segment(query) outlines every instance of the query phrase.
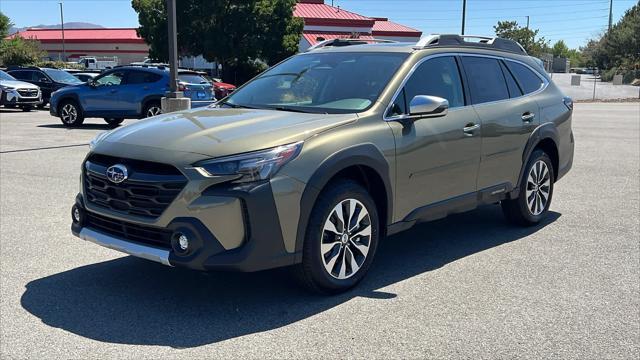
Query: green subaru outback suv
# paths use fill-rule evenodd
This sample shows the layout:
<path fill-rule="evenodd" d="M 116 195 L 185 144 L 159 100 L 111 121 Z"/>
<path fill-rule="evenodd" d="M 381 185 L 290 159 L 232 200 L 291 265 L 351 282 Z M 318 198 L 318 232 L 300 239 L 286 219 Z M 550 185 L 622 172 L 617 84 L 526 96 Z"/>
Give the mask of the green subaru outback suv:
<path fill-rule="evenodd" d="M 519 225 L 533 225 L 544 219 L 551 202 L 555 182 L 570 170 L 575 146 L 571 127 L 572 101 L 561 93 L 540 66 L 517 43 L 499 38 L 471 38 L 452 35 L 433 35 L 415 44 L 389 43 L 360 44 L 356 41 L 336 40 L 290 58 L 269 69 L 214 106 L 161 115 L 100 135 L 93 140 L 82 168 L 80 192 L 72 209 L 72 231 L 76 236 L 122 252 L 168 265 L 193 269 L 254 271 L 290 265 L 305 285 L 316 291 L 333 294 L 358 284 L 371 266 L 381 239 L 420 223 L 476 208 L 480 204 L 500 203 L 508 220 Z"/>

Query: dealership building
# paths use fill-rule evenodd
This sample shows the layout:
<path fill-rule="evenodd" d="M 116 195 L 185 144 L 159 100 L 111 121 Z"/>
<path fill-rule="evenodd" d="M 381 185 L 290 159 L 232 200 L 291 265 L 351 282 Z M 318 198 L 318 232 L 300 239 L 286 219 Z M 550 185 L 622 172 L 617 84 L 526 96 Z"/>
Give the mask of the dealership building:
<path fill-rule="evenodd" d="M 135 28 L 92 28 L 88 29 L 64 29 L 64 52 L 70 62 L 84 56 L 99 57 L 117 57 L 120 64 L 127 64 L 133 62 L 142 61 L 148 56 L 149 46 L 137 34 Z M 63 59 L 63 38 L 61 29 L 49 29 L 29 28 L 11 36 L 19 35 L 24 38 L 32 38 L 40 42 L 41 49 L 47 52 L 47 56 L 52 60 Z"/>
<path fill-rule="evenodd" d="M 323 0 L 299 0 L 294 9 L 294 16 L 304 19 L 304 27 L 298 50 L 303 51 L 320 41 L 339 38 L 353 38 L 368 39 L 377 38 L 398 41 L 416 42 L 420 37 L 422 33 L 415 29 L 392 22 L 385 18 L 368 17 L 345 10 L 341 8 L 325 4 Z M 88 29 L 64 29 L 64 52 L 70 62 L 86 56 L 95 57 L 117 57 L 119 64 L 127 64 L 144 60 L 149 55 L 149 46 L 138 35 L 135 28 L 92 28 Z M 47 52 L 47 56 L 52 60 L 63 59 L 63 35 L 60 29 L 29 28 L 10 36 L 18 35 L 24 38 L 32 38 L 39 41 L 42 49 Z"/>

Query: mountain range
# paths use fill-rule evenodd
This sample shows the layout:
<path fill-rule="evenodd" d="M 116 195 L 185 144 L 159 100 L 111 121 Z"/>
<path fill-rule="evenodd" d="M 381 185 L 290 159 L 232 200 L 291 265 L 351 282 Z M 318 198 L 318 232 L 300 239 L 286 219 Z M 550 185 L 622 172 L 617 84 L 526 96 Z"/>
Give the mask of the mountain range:
<path fill-rule="evenodd" d="M 81 22 L 69 22 L 64 24 L 65 29 L 73 29 L 94 28 L 103 28 L 103 26 L 91 23 Z M 28 28 L 34 28 L 53 29 L 57 29 L 61 28 L 61 24 L 49 25 L 40 24 L 40 25 L 31 26 L 18 28 L 16 27 L 11 27 L 9 30 L 9 34 L 11 34 L 24 30 Z"/>

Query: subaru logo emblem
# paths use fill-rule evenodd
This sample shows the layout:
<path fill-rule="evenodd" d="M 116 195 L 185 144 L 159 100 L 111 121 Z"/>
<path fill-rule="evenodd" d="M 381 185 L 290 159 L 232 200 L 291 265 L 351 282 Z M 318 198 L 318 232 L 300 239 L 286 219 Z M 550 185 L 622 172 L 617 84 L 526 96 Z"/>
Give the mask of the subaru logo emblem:
<path fill-rule="evenodd" d="M 106 174 L 107 178 L 112 182 L 117 184 L 122 182 L 128 178 L 128 171 L 127 169 L 124 165 L 118 164 L 112 166 L 107 169 Z"/>

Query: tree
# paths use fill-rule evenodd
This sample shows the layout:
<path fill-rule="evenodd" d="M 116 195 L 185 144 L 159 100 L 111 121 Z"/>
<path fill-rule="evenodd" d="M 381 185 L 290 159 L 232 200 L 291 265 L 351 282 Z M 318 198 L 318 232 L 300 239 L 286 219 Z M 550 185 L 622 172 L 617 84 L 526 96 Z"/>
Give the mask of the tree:
<path fill-rule="evenodd" d="M 516 21 L 499 21 L 494 28 L 496 36 L 516 41 L 522 45 L 529 55 L 538 57 L 549 50 L 548 44 L 544 37 L 535 38 L 540 30 L 532 30 L 528 28 L 519 26 Z"/>
<path fill-rule="evenodd" d="M 31 65 L 38 63 L 46 54 L 45 52 L 41 50 L 37 41 L 32 39 L 25 39 L 19 36 L 16 36 L 10 39 L 5 39 L 0 42 L 0 63 L 5 66 L 16 65 L 16 66 Z"/>
<path fill-rule="evenodd" d="M 268 64 L 273 64 L 297 52 L 303 25 L 302 19 L 293 18 L 293 10 L 296 0 L 247 0 L 243 1 L 225 0 L 180 0 L 176 6 L 179 51 L 181 55 L 201 55 L 209 61 L 217 61 L 223 64 L 225 77 L 231 76 L 237 69 L 246 68 L 247 64 L 258 64 L 253 60 L 260 59 Z M 140 25 L 138 33 L 150 46 L 150 57 L 163 61 L 168 60 L 166 4 L 164 0 L 132 0 L 132 6 L 138 14 Z M 247 80 L 255 74 L 238 74 L 240 82 Z"/>
<path fill-rule="evenodd" d="M 9 30 L 13 25 L 13 24 L 8 17 L 1 12 L 0 13 L 0 41 L 1 41 L 9 35 Z"/>
<path fill-rule="evenodd" d="M 555 58 L 556 57 L 569 57 L 569 49 L 563 40 L 558 40 L 552 47 L 552 52 Z"/>

